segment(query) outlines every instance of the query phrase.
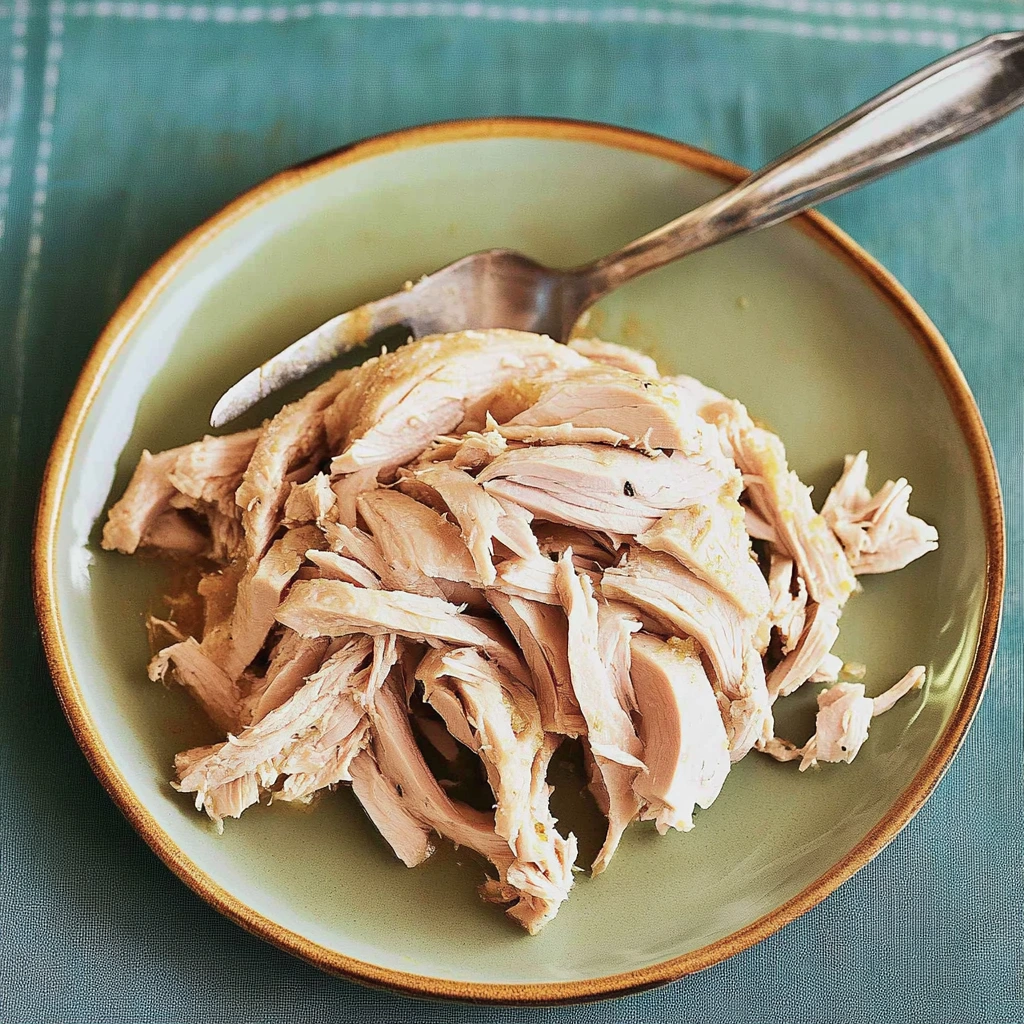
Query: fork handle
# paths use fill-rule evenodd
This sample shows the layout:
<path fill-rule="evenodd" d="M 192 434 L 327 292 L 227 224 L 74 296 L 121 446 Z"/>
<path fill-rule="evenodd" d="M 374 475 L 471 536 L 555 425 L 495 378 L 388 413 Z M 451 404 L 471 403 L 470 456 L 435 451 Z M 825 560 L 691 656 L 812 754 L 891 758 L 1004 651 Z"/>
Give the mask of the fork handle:
<path fill-rule="evenodd" d="M 577 271 L 589 304 L 625 281 L 738 234 L 769 226 L 884 175 L 914 159 L 954 143 L 1002 118 L 1024 103 L 1024 31 L 991 36 L 951 54 L 902 81 L 853 111 L 717 198 Z"/>

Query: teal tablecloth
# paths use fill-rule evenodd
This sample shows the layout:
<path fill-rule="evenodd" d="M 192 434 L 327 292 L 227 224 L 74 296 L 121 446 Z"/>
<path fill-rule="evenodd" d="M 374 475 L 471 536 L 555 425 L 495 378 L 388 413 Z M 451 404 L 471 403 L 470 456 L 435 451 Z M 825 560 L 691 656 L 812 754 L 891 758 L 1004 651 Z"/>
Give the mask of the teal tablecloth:
<path fill-rule="evenodd" d="M 278 169 L 367 134 L 441 118 L 504 113 L 550 114 L 611 121 L 695 143 L 756 166 L 920 65 L 987 31 L 1024 27 L 1024 9 L 1015 4 L 896 0 L 666 0 L 633 6 L 561 0 L 478 2 L 31 3 L 17 0 L 0 7 L 0 415 L 0 1010 L 3 1022 L 340 1021 L 641 1021 L 717 1022 L 1019 1024 L 1024 1020 L 1024 867 L 1022 519 L 1024 376 L 1024 114 L 959 148 L 831 205 L 827 212 L 899 276 L 943 329 L 975 391 L 996 447 L 1008 506 L 1010 575 L 1002 643 L 990 688 L 966 745 L 925 809 L 882 855 L 815 910 L 747 953 L 660 991 L 589 1008 L 526 1011 L 420 1004 L 329 978 L 246 935 L 195 897 L 160 864 L 108 800 L 72 739 L 49 682 L 28 594 L 28 538 L 43 461 L 79 367 L 102 326 L 137 276 L 173 241 L 240 191 Z"/>

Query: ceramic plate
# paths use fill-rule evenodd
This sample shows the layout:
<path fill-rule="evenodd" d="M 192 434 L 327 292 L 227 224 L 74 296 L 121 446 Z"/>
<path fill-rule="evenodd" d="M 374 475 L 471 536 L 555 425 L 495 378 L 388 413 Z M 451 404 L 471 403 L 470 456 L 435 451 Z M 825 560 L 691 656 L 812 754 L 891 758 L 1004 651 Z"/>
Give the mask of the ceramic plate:
<path fill-rule="evenodd" d="M 982 693 L 997 630 L 1003 579 L 1002 514 L 993 459 L 976 407 L 950 352 L 921 310 L 889 275 L 830 223 L 815 214 L 696 255 L 625 287 L 601 306 L 594 321 L 602 336 L 651 352 L 667 370 L 688 372 L 744 402 L 782 435 L 798 473 L 822 495 L 840 472 L 843 454 L 869 449 L 873 484 L 906 475 L 915 487 L 911 509 L 938 526 L 942 547 L 900 573 L 866 580 L 844 616 L 838 654 L 867 665 L 869 693 L 879 692 L 917 662 L 928 665 L 928 688 L 877 721 L 857 761 L 805 773 L 751 754 L 734 769 L 718 802 L 698 816 L 694 832 L 660 837 L 648 826 L 631 827 L 610 869 L 596 881 L 583 875 L 555 921 L 533 939 L 475 896 L 481 865 L 448 848 L 414 871 L 397 862 L 344 786 L 309 809 L 255 807 L 221 834 L 168 784 L 174 752 L 213 737 L 181 692 L 147 682 L 144 614 L 165 582 L 159 563 L 100 552 L 95 524 L 146 446 L 154 451 L 200 437 L 214 399 L 243 372 L 333 314 L 380 295 L 471 251 L 507 245 L 553 265 L 573 265 L 605 253 L 718 193 L 740 170 L 699 150 L 617 128 L 541 120 L 486 120 L 426 127 L 371 140 L 279 175 L 244 196 L 180 243 L 137 284 L 104 333 L 83 372 L 48 463 L 35 549 L 37 605 L 50 664 L 68 719 L 100 779 L 146 841 L 187 884 L 244 927 L 326 969 L 407 992 L 486 1001 L 557 1002 L 620 994 L 676 978 L 743 950 L 815 904 L 878 852 L 922 804 L 961 741 Z M 790 701 L 779 732 L 801 741 L 812 729 L 813 686 Z"/>

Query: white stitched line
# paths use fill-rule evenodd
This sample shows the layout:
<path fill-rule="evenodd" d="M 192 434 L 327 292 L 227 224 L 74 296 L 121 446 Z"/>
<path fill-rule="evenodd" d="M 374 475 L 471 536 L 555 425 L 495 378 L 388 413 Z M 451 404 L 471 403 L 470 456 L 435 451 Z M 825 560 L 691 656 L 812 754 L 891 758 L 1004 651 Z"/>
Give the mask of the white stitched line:
<path fill-rule="evenodd" d="M 141 6 L 151 9 L 149 15 L 136 4 L 102 0 L 92 3 L 78 1 L 69 8 L 72 16 L 129 19 L 158 16 L 175 21 L 230 23 L 243 20 L 240 15 L 247 10 L 250 23 L 264 16 L 273 22 L 315 16 L 360 19 L 466 19 L 538 24 L 625 24 L 666 25 L 777 34 L 849 42 L 888 42 L 954 49 L 963 41 L 955 31 L 924 29 L 912 30 L 796 22 L 777 19 L 689 12 L 676 9 L 605 8 L 593 10 L 466 3 L 396 2 L 337 2 L 326 0 L 315 5 L 301 4 L 291 8 L 238 8 L 177 4 Z M 701 4 L 721 2 L 748 5 L 782 2 L 801 4 L 804 0 L 687 0 Z"/>
<path fill-rule="evenodd" d="M 29 10 L 29 0 L 16 0 L 13 10 L 13 19 L 11 23 L 10 68 L 9 75 L 8 100 L 0 136 L 0 241 L 4 238 L 13 174 L 13 161 L 16 130 L 24 105 L 26 46 L 25 40 Z"/>
<path fill-rule="evenodd" d="M 301 4 L 291 8 L 239 8 L 171 3 L 166 5 L 120 3 L 104 0 L 92 3 L 78 1 L 68 9 L 73 17 L 121 18 L 156 17 L 177 21 L 233 23 L 242 20 L 242 11 L 248 11 L 247 21 L 301 19 L 313 16 L 358 19 L 480 19 L 538 24 L 611 24 L 618 23 L 683 26 L 732 31 L 756 32 L 848 42 L 887 42 L 953 49 L 963 41 L 957 33 L 949 30 L 880 28 L 790 21 L 750 16 L 719 15 L 670 9 L 607 8 L 594 10 L 463 3 L 398 2 L 386 3 L 336 2 L 325 0 L 315 5 Z M 724 0 L 741 4 L 765 3 L 770 0 Z M 697 0 L 697 2 L 721 2 L 717 0 Z M 803 0 L 785 0 L 797 4 Z"/>
<path fill-rule="evenodd" d="M 302 19 L 313 16 L 358 19 L 484 19 L 494 21 L 540 24 L 591 24 L 636 23 L 655 26 L 667 25 L 718 30 L 763 33 L 850 42 L 913 44 L 952 50 L 964 40 L 954 31 L 891 29 L 790 21 L 749 16 L 718 15 L 669 9 L 606 8 L 596 10 L 495 5 L 472 2 L 464 4 L 419 2 L 366 3 L 325 0 L 317 4 L 300 4 L 290 8 L 236 8 L 204 5 L 116 3 L 106 0 L 90 3 L 80 0 L 69 7 L 71 16 L 127 19 L 160 17 L 173 21 L 230 23 L 242 20 L 242 11 L 248 11 L 246 21 Z M 728 3 L 763 3 L 777 0 L 724 0 Z M 785 0 L 799 4 L 804 0 Z"/>
<path fill-rule="evenodd" d="M 59 63 L 64 48 L 61 39 L 63 28 L 63 3 L 52 3 L 50 9 L 43 89 L 34 174 L 35 188 L 32 199 L 31 232 L 29 244 L 29 258 L 23 277 L 23 299 L 27 299 L 26 288 L 29 293 L 36 274 L 42 245 L 42 227 L 47 194 L 57 88 L 59 80 Z M 19 322 L 25 312 L 27 301 L 23 301 L 19 313 Z"/>
<path fill-rule="evenodd" d="M 903 21 L 935 21 L 948 26 L 1002 30 L 1024 28 L 1024 14 L 1011 14 L 993 11 L 962 11 L 947 7 L 932 8 L 924 4 L 874 1 L 855 3 L 847 0 L 755 0 L 675 0 L 676 3 L 698 6 L 733 6 L 848 19 Z"/>
<path fill-rule="evenodd" d="M 24 347 L 29 321 L 29 311 L 33 288 L 39 271 L 43 240 L 42 231 L 47 194 L 60 59 L 62 55 L 63 4 L 50 4 L 41 109 L 37 132 L 37 144 L 34 168 L 34 188 L 31 210 L 31 228 L 27 256 L 22 275 L 17 316 L 13 336 L 11 365 L 6 370 L 12 378 L 12 393 L 14 397 L 9 448 L 12 460 L 17 461 L 19 450 L 24 379 Z M 9 516 L 10 502 L 6 509 Z"/>
<path fill-rule="evenodd" d="M 530 7 L 474 3 L 398 2 L 384 3 L 339 2 L 332 0 L 287 6 L 116 2 L 112 0 L 79 0 L 67 7 L 73 17 L 182 20 L 196 22 L 241 23 L 276 22 L 307 19 L 313 16 L 357 19 L 458 18 L 535 23 L 591 23 L 690 24 L 673 18 L 673 10 L 620 7 L 593 10 L 553 7 Z M 934 21 L 946 26 L 993 31 L 1024 29 L 1024 15 L 990 11 L 957 10 L 949 7 L 933 8 L 921 3 L 838 0 L 674 0 L 677 6 L 709 7 L 722 6 L 839 18 L 913 22 Z M 906 30 L 895 30 L 885 40 L 922 42 L 926 45 L 939 45 L 906 35 Z M 844 38 L 844 29 L 826 33 L 823 38 Z"/>

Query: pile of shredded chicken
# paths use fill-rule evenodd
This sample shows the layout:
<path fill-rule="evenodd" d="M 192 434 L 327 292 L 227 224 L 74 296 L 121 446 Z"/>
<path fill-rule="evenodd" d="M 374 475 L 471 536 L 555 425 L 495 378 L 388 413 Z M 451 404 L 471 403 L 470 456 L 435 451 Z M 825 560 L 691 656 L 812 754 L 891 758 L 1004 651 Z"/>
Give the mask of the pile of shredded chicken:
<path fill-rule="evenodd" d="M 130 554 L 141 548 L 201 559 L 202 636 L 187 636 L 172 621 L 160 624 L 177 641 L 155 654 L 148 675 L 184 687 L 227 738 L 176 756 L 174 786 L 219 824 L 262 800 L 301 801 L 345 781 L 400 860 L 411 867 L 430 857 L 437 836 L 479 852 L 494 868 L 480 892 L 534 934 L 553 917 L 572 887 L 577 839 L 559 832 L 549 806 L 548 762 L 566 736 L 582 741 L 593 795 L 609 824 L 592 873 L 606 869 L 628 824 L 651 819 L 659 831 L 692 829 L 694 809 L 714 802 L 732 765 L 754 748 L 781 760 L 850 762 L 866 740 L 871 720 L 924 681 L 921 666 L 872 699 L 832 652 L 841 612 L 862 574 L 896 570 L 938 546 L 936 530 L 908 513 L 909 485 L 903 479 L 870 493 L 865 452 L 852 457 L 818 513 L 777 437 L 754 423 L 743 406 L 687 377 L 663 377 L 648 356 L 592 339 L 561 345 L 543 337 L 497 329 L 421 339 L 340 373 L 256 429 L 142 456 L 124 495 L 110 511 L 102 546 Z M 495 802 L 486 813 L 456 799 L 427 764 L 426 751 L 453 761 L 461 745 L 480 759 Z M 800 747 L 774 735 L 773 703 L 809 682 L 833 684 L 819 694 L 815 734 Z"/>

